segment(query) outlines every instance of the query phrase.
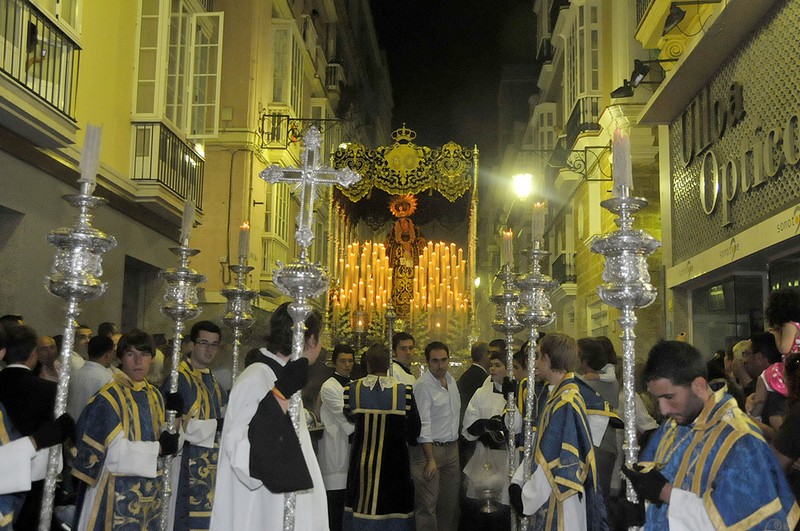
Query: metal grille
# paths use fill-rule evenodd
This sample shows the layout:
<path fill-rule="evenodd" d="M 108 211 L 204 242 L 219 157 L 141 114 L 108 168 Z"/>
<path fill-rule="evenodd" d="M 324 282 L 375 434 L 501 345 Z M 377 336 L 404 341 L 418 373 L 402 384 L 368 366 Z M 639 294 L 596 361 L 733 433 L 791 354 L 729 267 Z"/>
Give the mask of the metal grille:
<path fill-rule="evenodd" d="M 192 199 L 198 211 L 202 212 L 204 161 L 194 150 L 162 123 L 146 123 L 138 122 L 133 124 L 134 146 L 134 158 L 131 178 L 135 181 L 157 181 L 177 195 L 182 200 Z"/>
<path fill-rule="evenodd" d="M 80 49 L 65 33 L 34 6 L 21 0 L 0 0 L 0 70 L 37 97 L 65 116 L 74 121 Z"/>
<path fill-rule="evenodd" d="M 731 159 L 741 164 L 741 145 L 752 145 L 756 139 L 764 139 L 768 131 L 775 128 L 782 131 L 791 117 L 800 113 L 800 39 L 786 37 L 795 34 L 800 24 L 800 2 L 787 2 L 767 16 L 757 32 L 744 41 L 710 84 L 711 100 L 724 100 L 732 83 L 740 83 L 744 89 L 744 108 L 747 113 L 738 125 L 726 128 L 724 135 L 710 146 L 720 167 Z M 670 125 L 671 170 L 672 176 L 673 251 L 676 262 L 687 259 L 723 241 L 800 201 L 800 164 L 790 166 L 785 164 L 774 177 L 744 193 L 739 189 L 735 198 L 730 204 L 730 226 L 722 227 L 722 202 L 726 200 L 721 193 L 715 210 L 711 216 L 704 214 L 700 199 L 700 180 L 702 157 L 697 157 L 685 168 L 680 161 L 681 145 L 680 118 Z"/>

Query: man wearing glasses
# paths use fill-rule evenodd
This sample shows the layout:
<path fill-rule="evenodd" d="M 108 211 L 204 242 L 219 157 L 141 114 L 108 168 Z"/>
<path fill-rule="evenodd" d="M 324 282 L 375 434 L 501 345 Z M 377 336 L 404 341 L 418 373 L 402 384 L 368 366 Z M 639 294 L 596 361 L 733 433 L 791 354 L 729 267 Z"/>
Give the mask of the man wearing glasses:
<path fill-rule="evenodd" d="M 183 400 L 185 410 L 178 413 L 186 416 L 184 439 L 185 443 L 173 461 L 172 476 L 173 494 L 170 498 L 170 529 L 181 530 L 192 530 L 208 529 L 212 506 L 219 447 L 219 434 L 222 428 L 222 410 L 228 400 L 208 367 L 220 349 L 221 333 L 220 327 L 210 321 L 201 321 L 194 324 L 190 333 L 191 352 L 179 365 L 178 392 Z M 164 384 L 166 391 L 169 385 L 168 379 Z"/>

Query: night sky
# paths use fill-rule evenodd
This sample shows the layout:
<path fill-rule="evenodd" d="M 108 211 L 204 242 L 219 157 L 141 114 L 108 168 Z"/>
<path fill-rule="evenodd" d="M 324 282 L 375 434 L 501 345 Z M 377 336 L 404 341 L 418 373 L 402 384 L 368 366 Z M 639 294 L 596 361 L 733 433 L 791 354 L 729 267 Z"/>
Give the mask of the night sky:
<path fill-rule="evenodd" d="M 498 128 L 498 94 L 502 65 L 508 63 L 532 62 L 535 53 L 534 44 L 532 5 L 531 0 L 462 0 L 446 2 L 439 0 L 371 0 L 371 6 L 380 44 L 386 52 L 390 71 L 395 105 L 392 124 L 394 130 L 404 123 L 417 132 L 416 144 L 437 147 L 451 140 L 466 146 L 478 145 L 481 155 L 481 165 L 496 161 Z"/>

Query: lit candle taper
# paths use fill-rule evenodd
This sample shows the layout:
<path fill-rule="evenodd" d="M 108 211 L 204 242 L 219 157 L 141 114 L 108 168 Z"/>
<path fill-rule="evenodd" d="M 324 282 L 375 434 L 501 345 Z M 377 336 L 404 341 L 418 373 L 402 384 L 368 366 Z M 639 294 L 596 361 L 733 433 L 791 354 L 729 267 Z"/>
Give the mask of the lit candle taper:
<path fill-rule="evenodd" d="M 249 247 L 250 241 L 249 237 L 250 227 L 249 222 L 245 221 L 240 227 L 240 234 L 238 251 L 239 263 L 241 265 L 246 265 L 248 259 L 249 253 Z"/>
<path fill-rule="evenodd" d="M 81 178 L 77 181 L 81 183 L 81 194 L 86 195 L 92 195 L 96 185 L 96 177 L 98 170 L 101 145 L 102 127 L 87 125 L 79 166 L 81 173 Z"/>
<path fill-rule="evenodd" d="M 513 250 L 513 233 L 512 229 L 508 229 L 507 231 L 503 231 L 503 244 L 501 256 L 502 264 L 500 265 L 509 264 L 513 268 L 514 263 Z"/>

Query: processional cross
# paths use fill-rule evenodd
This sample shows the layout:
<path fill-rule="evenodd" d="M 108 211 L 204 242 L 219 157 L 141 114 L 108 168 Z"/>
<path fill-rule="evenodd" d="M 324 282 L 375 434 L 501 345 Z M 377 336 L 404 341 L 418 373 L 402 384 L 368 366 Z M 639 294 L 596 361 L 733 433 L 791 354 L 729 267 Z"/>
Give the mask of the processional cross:
<path fill-rule="evenodd" d="M 349 168 L 335 170 L 320 163 L 320 149 L 322 142 L 322 135 L 316 127 L 312 126 L 303 137 L 304 147 L 301 156 L 302 167 L 298 168 L 283 168 L 274 164 L 262 171 L 259 176 L 269 183 L 286 182 L 296 183 L 296 189 L 300 187 L 300 210 L 297 220 L 297 227 L 295 238 L 301 248 L 300 255 L 301 262 L 307 260 L 307 249 L 311 244 L 314 237 L 312 227 L 316 186 L 322 184 L 337 184 L 346 188 L 359 181 L 361 177 L 358 173 Z"/>
<path fill-rule="evenodd" d="M 312 126 L 303 137 L 304 148 L 301 154 L 301 168 L 283 168 L 273 164 L 260 173 L 260 177 L 271 184 L 279 182 L 295 183 L 295 190 L 300 189 L 300 211 L 297 218 L 297 226 L 295 238 L 300 247 L 299 260 L 285 265 L 279 262 L 273 276 L 274 281 L 281 291 L 296 300 L 288 307 L 294 323 L 291 361 L 297 360 L 302 354 L 304 347 L 305 321 L 312 308 L 308 301 L 308 297 L 314 297 L 325 291 L 328 286 L 328 278 L 324 270 L 318 265 L 310 263 L 308 259 L 308 248 L 314 239 L 313 230 L 314 203 L 318 185 L 337 184 L 346 188 L 359 181 L 362 177 L 350 168 L 335 170 L 320 164 L 320 147 L 323 139 L 317 128 Z M 292 492 L 285 495 L 283 531 L 292 531 L 294 527 L 296 500 L 296 493 Z M 299 390 L 289 399 L 289 411 L 293 426 L 299 439 L 301 398 Z"/>

